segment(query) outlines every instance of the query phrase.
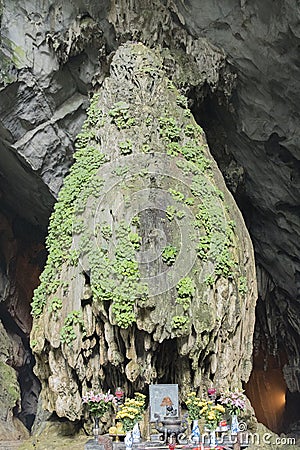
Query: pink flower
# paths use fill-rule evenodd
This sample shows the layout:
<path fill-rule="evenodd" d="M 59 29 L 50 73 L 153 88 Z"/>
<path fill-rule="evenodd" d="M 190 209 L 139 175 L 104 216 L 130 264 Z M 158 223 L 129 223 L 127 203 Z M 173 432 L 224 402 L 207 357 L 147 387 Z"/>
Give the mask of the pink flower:
<path fill-rule="evenodd" d="M 94 393 L 94 391 L 92 391 L 85 393 L 87 394 L 82 396 L 82 401 L 84 404 L 88 403 L 89 405 L 90 410 L 91 414 L 101 416 L 108 410 L 109 404 L 116 404 L 117 402 L 115 397 L 108 391 L 108 393 L 104 393 L 100 392 L 98 393 Z"/>
<path fill-rule="evenodd" d="M 216 388 L 208 388 L 208 395 L 215 395 L 216 393 Z"/>

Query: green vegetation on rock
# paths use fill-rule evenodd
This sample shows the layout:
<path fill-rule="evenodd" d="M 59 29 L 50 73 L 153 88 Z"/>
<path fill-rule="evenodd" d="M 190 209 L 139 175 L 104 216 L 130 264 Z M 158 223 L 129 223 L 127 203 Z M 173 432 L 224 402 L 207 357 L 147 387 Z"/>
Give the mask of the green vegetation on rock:
<path fill-rule="evenodd" d="M 242 276 L 240 276 L 238 282 L 238 290 L 241 295 L 245 295 L 248 291 L 247 281 L 246 277 Z"/>
<path fill-rule="evenodd" d="M 177 254 L 178 252 L 177 248 L 171 245 L 164 247 L 162 254 L 162 260 L 168 265 L 173 265 L 176 259 Z"/>
<path fill-rule="evenodd" d="M 180 139 L 180 135 L 181 131 L 176 122 L 174 118 L 170 117 L 160 117 L 159 119 L 160 131 L 161 136 L 166 139 L 170 141 L 177 141 Z"/>
<path fill-rule="evenodd" d="M 95 141 L 95 135 L 98 124 L 102 114 L 96 106 L 98 101 L 99 96 L 95 94 L 87 114 L 87 118 L 83 126 L 83 130 L 78 136 L 75 144 L 76 150 L 74 157 L 76 162 L 71 168 L 69 174 L 64 181 L 64 185 L 60 192 L 51 217 L 46 242 L 46 246 L 49 254 L 45 268 L 40 277 L 41 283 L 35 291 L 32 303 L 31 302 L 33 318 L 38 318 L 42 313 L 48 297 L 54 296 L 58 288 L 62 286 L 63 282 L 60 277 L 60 271 L 63 263 L 73 260 L 71 251 L 72 237 L 74 231 L 73 226 L 75 215 L 79 211 L 84 210 L 86 202 L 89 196 L 98 191 L 102 183 L 97 174 L 98 169 L 105 161 L 105 155 L 101 153 Z"/>
<path fill-rule="evenodd" d="M 99 136 L 104 126 L 110 127 L 108 134 L 116 133 L 115 148 L 129 160 L 134 146 L 142 152 L 158 151 L 166 154 L 166 158 L 175 159 L 173 163 L 189 181 L 183 189 L 175 183 L 168 186 L 167 190 L 175 203 L 165 206 L 165 217 L 160 217 L 161 223 L 168 227 L 168 233 L 173 234 L 172 227 L 186 220 L 188 209 L 195 218 L 193 224 L 196 233 L 201 234 L 193 244 L 198 256 L 198 265 L 213 261 L 213 271 L 206 276 L 205 283 L 212 286 L 218 277 L 235 278 L 239 293 L 245 293 L 244 281 L 237 281 L 238 269 L 234 250 L 236 243 L 224 200 L 224 195 L 214 182 L 212 164 L 203 141 L 203 131 L 195 122 L 187 108 L 187 99 L 178 92 L 169 79 L 165 83 L 170 97 L 163 109 L 150 113 L 148 107 L 142 120 L 143 110 L 136 110 L 133 105 L 123 100 L 112 102 L 101 109 L 99 105 L 100 94 L 94 95 L 83 128 L 76 141 L 75 163 L 66 179 L 51 217 L 47 242 L 49 254 L 46 266 L 41 278 L 41 284 L 35 292 L 32 304 L 32 313 L 35 319 L 40 317 L 48 300 L 50 310 L 54 312 L 61 308 L 67 296 L 67 288 L 63 297 L 56 293 L 62 288 L 61 271 L 63 266 L 76 267 L 83 256 L 87 259 L 90 271 L 90 285 L 94 302 L 106 308 L 105 303 L 109 302 L 110 320 L 121 328 L 129 328 L 136 320 L 137 308 L 147 297 L 147 286 L 142 283 L 137 256 L 143 240 L 136 230 L 143 231 L 138 214 L 127 221 L 113 218 L 111 223 L 104 214 L 93 232 L 85 222 L 84 213 L 86 208 L 93 208 L 91 199 L 101 195 L 102 189 L 107 181 L 99 176 L 99 169 L 111 156 L 109 148 L 106 156 L 100 146 Z M 125 211 L 131 205 L 131 188 L 137 183 L 147 187 L 148 169 L 140 167 L 140 171 L 131 176 L 131 166 L 120 164 L 113 172 L 114 176 L 123 177 L 121 184 Z M 176 285 L 176 309 L 187 311 L 191 305 L 191 299 L 199 294 L 199 283 L 195 283 L 190 277 L 185 277 Z M 162 260 L 172 267 L 178 254 L 176 239 L 162 250 Z M 73 317 L 68 316 L 62 330 L 62 341 L 69 343 L 73 338 Z M 190 318 L 174 314 L 171 328 L 187 330 Z M 148 129 L 144 136 L 135 142 L 132 126 L 142 124 Z M 79 237 L 78 249 L 72 247 L 73 233 Z M 159 140 L 152 145 L 152 134 Z M 97 245 L 92 245 L 92 237 L 97 238 Z M 139 175 L 142 181 L 136 181 Z"/>
<path fill-rule="evenodd" d="M 184 316 L 174 316 L 173 315 L 171 324 L 173 329 L 178 330 L 179 330 L 182 332 L 186 332 L 188 329 L 190 323 L 190 319 L 188 317 Z"/>
<path fill-rule="evenodd" d="M 126 155 L 132 153 L 132 142 L 130 140 L 126 140 L 119 143 L 120 152 L 122 155 Z"/>
<path fill-rule="evenodd" d="M 54 313 L 57 313 L 62 307 L 62 301 L 61 299 L 57 297 L 53 297 L 50 302 L 49 308 L 49 312 L 50 311 Z"/>
<path fill-rule="evenodd" d="M 10 366 L 6 364 L 2 361 L 0 361 L 0 382 L 1 392 L 4 393 L 5 401 L 4 399 L 6 405 L 12 407 L 16 404 L 16 401 L 20 399 L 20 390 L 19 385 L 17 381 L 17 375 L 15 370 Z"/>
<path fill-rule="evenodd" d="M 182 306 L 185 311 L 189 309 L 191 301 L 194 295 L 196 290 L 196 286 L 194 280 L 189 277 L 185 277 L 179 281 L 176 287 L 177 289 L 177 294 L 178 296 L 176 300 L 176 303 L 182 305 Z"/>
<path fill-rule="evenodd" d="M 85 335 L 85 329 L 81 311 L 71 311 L 67 316 L 64 321 L 64 324 L 61 330 L 60 337 L 61 342 L 66 344 L 70 346 L 72 346 L 72 342 L 76 339 L 77 335 L 75 329 L 73 328 L 77 325 L 79 325 L 81 336 L 84 337 Z"/>
<path fill-rule="evenodd" d="M 115 233 L 116 243 L 114 256 L 108 256 L 102 249 L 91 249 L 89 253 L 89 261 L 92 275 L 91 280 L 91 287 L 94 300 L 100 302 L 108 301 L 111 302 L 114 319 L 117 325 L 123 328 L 128 328 L 135 320 L 134 305 L 137 299 L 146 294 L 146 287 L 139 282 L 140 276 L 137 262 L 136 261 L 136 252 L 141 243 L 141 238 L 136 232 L 132 231 L 130 226 L 122 221 L 117 228 Z"/>
<path fill-rule="evenodd" d="M 129 128 L 134 125 L 135 125 L 135 119 L 129 116 L 129 107 L 130 107 L 127 103 L 123 102 L 117 102 L 109 112 L 109 116 L 111 117 L 113 122 L 118 128 L 119 129 L 125 129 Z"/>

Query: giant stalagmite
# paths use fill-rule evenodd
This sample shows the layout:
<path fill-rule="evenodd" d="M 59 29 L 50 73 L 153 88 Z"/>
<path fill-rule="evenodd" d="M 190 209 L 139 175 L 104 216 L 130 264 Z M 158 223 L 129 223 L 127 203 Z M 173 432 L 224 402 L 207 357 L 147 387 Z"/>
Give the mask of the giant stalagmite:
<path fill-rule="evenodd" d="M 33 324 L 31 341 L 36 360 L 35 372 L 42 383 L 43 407 L 71 420 L 79 419 L 82 415 L 81 394 L 90 389 L 112 389 L 118 385 L 124 386 L 127 392 L 146 389 L 147 384 L 155 382 L 178 382 L 181 394 L 191 386 L 203 389 L 213 384 L 218 387 L 238 386 L 250 376 L 256 293 L 255 269 L 252 245 L 241 215 L 231 195 L 226 188 L 221 174 L 209 151 L 204 133 L 196 123 L 188 107 L 186 98 L 179 93 L 165 73 L 160 52 L 138 43 L 128 43 L 119 47 L 110 66 L 110 73 L 92 99 L 87 118 L 76 141 L 75 162 L 66 178 L 51 218 L 47 245 L 49 252 L 48 260 L 33 301 Z"/>

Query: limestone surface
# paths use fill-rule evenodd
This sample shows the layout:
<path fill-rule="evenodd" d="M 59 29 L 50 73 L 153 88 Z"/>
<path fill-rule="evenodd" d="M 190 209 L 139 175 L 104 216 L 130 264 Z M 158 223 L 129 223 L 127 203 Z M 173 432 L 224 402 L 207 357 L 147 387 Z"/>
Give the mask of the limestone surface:
<path fill-rule="evenodd" d="M 32 303 L 34 319 L 31 341 L 36 359 L 35 372 L 42 384 L 43 408 L 74 421 L 82 416 L 81 393 L 122 385 L 128 393 L 135 389 L 146 392 L 150 383 L 167 381 L 179 383 L 182 398 L 192 386 L 201 390 L 213 383 L 221 389 L 239 385 L 250 376 L 255 305 L 257 297 L 254 258 L 250 239 L 241 215 L 225 185 L 221 174 L 210 154 L 203 131 L 195 122 L 184 98 L 166 76 L 161 55 L 143 45 L 129 43 L 120 47 L 111 62 L 110 74 L 92 100 L 87 119 L 76 141 L 75 163 L 66 179 L 51 218 L 47 245 L 49 252 L 48 261 Z"/>

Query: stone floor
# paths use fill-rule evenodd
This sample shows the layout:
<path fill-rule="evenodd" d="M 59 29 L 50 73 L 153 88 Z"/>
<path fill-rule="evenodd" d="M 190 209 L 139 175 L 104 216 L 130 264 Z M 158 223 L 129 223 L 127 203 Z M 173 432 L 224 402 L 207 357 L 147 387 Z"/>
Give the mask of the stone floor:
<path fill-rule="evenodd" d="M 6 450 L 19 449 L 20 445 L 22 445 L 22 441 L 18 440 L 19 441 L 0 441 L 0 450 Z"/>
<path fill-rule="evenodd" d="M 43 437 L 39 438 L 31 438 L 20 445 L 19 441 L 19 447 L 11 447 L 12 449 L 25 450 L 83 450 L 88 438 L 87 436 L 65 437 L 52 437 L 48 438 L 48 439 Z M 5 450 L 1 447 L 1 443 L 0 442 L 0 450 Z M 8 447 L 9 450 L 11 449 Z"/>

